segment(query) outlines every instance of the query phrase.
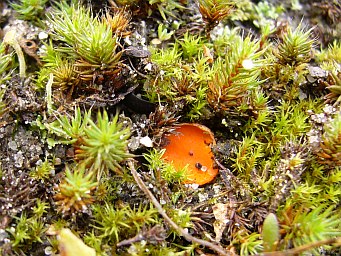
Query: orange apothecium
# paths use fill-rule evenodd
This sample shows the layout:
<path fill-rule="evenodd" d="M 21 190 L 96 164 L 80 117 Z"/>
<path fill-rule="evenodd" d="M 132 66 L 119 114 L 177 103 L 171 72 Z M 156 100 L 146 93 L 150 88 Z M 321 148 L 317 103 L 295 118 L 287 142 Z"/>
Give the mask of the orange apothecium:
<path fill-rule="evenodd" d="M 215 140 L 211 131 L 206 127 L 202 125 L 196 124 L 185 123 L 178 126 L 174 134 L 167 135 L 165 139 L 166 141 L 165 151 L 163 158 L 173 164 L 177 170 L 180 170 L 187 166 L 187 178 L 183 183 L 193 183 L 201 185 L 211 182 L 216 176 L 219 170 L 215 167 L 213 154 L 211 150 L 211 145 L 215 145 Z"/>

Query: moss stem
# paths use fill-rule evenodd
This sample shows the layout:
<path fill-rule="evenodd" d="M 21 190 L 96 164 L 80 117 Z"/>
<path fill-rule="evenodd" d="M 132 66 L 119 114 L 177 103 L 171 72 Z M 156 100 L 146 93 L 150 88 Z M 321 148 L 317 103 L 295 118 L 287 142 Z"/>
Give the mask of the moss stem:
<path fill-rule="evenodd" d="M 52 93 L 52 86 L 54 77 L 52 72 L 51 74 L 50 72 L 48 83 L 47 81 L 46 88 L 46 96 L 47 108 L 48 114 L 51 114 L 53 110 Z"/>

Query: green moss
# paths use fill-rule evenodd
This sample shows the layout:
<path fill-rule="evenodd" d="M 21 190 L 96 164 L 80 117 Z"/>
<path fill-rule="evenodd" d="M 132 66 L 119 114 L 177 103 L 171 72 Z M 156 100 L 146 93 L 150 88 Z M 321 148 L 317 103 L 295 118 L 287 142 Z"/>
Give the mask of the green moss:
<path fill-rule="evenodd" d="M 30 176 L 33 177 L 35 179 L 44 181 L 45 180 L 46 180 L 51 176 L 54 171 L 54 167 L 52 161 L 49 161 L 48 159 L 44 159 L 46 160 L 42 162 L 32 170 L 31 169 Z"/>
<path fill-rule="evenodd" d="M 322 140 L 320 144 L 320 149 L 317 153 L 318 159 L 319 162 L 330 168 L 337 167 L 341 167 L 341 162 L 340 158 L 341 154 L 341 139 L 340 141 L 341 133 L 341 115 L 336 115 L 334 119 L 332 119 L 330 123 L 325 123 L 325 132 L 322 137 Z"/>
<path fill-rule="evenodd" d="M 264 144 L 256 140 L 255 137 L 247 138 L 249 137 L 244 137 L 243 141 L 239 147 L 237 154 L 235 159 L 233 159 L 234 164 L 233 167 L 240 173 L 239 177 L 243 177 L 246 181 L 250 181 L 251 177 L 252 177 L 251 173 L 256 167 L 262 156 L 263 158 L 264 154 Z"/>
<path fill-rule="evenodd" d="M 63 42 L 72 47 L 65 47 L 63 48 L 67 53 L 75 58 L 81 58 L 82 62 L 78 66 L 85 65 L 92 67 L 99 68 L 100 66 L 107 67 L 114 67 L 117 65 L 120 55 L 116 55 L 117 43 L 117 39 L 109 26 L 105 23 L 100 21 L 97 17 L 93 17 L 91 11 L 81 7 L 74 7 L 69 10 L 54 10 L 49 19 L 53 26 L 56 39 Z"/>
<path fill-rule="evenodd" d="M 209 246 L 189 242 L 160 215 L 161 210 L 153 207 L 138 189 L 142 187 L 124 164 L 133 156 L 128 147 L 129 143 L 147 136 L 153 141 L 154 148 L 139 147 L 133 152 L 138 173 L 156 199 L 174 223 L 196 237 L 215 242 L 218 246 L 242 256 L 278 250 L 284 254 L 303 245 L 313 254 L 323 251 L 332 254 L 337 251 L 330 246 L 316 247 L 315 242 L 340 236 L 340 208 L 341 191 L 340 146 L 340 43 L 336 40 L 326 48 L 314 51 L 315 44 L 323 44 L 331 37 L 311 38 L 316 30 L 302 25 L 306 18 L 295 28 L 291 25 L 279 26 L 278 17 L 285 18 L 290 5 L 247 1 L 220 1 L 202 0 L 193 5 L 194 1 L 158 0 L 121 0 L 108 2 L 110 8 L 97 12 L 104 4 L 98 1 L 84 5 L 78 1 L 54 3 L 47 17 L 51 31 L 49 43 L 38 42 L 42 66 L 33 75 L 30 60 L 20 49 L 14 29 L 0 45 L 0 129 L 2 133 L 0 198 L 8 208 L 1 215 L 9 242 L 0 247 L 0 255 L 9 245 L 12 254 L 30 254 L 36 249 L 45 250 L 48 242 L 54 254 L 60 253 L 57 239 L 45 235 L 48 226 L 50 234 L 66 227 L 73 231 L 100 255 L 183 255 L 212 253 Z M 195 122 L 211 127 L 218 143 L 213 148 L 220 175 L 210 184 L 198 187 L 182 183 L 186 177 L 186 168 L 177 173 L 172 164 L 162 160 L 165 133 L 173 132 L 176 122 Z M 42 0 L 36 9 L 27 4 L 40 1 L 22 0 L 11 5 L 23 19 L 34 21 L 44 18 L 47 2 Z M 117 103 L 133 90 L 160 107 L 154 112 L 140 115 L 127 108 L 129 97 Z M 28 157 L 24 144 L 17 143 L 18 135 L 28 132 L 36 137 L 42 149 L 40 159 Z M 220 217 L 226 226 L 220 240 L 216 227 L 219 216 L 211 211 L 219 202 L 226 211 Z M 152 56 L 138 57 L 131 53 L 146 42 Z M 35 205 L 21 190 L 22 186 L 34 194 L 45 193 Z M 329 72 L 327 77 L 322 71 L 315 80 L 310 68 L 316 66 Z M 18 66 L 12 47 L 17 51 L 21 66 L 18 77 L 14 69 Z M 22 157 L 24 162 L 19 169 L 16 164 Z M 241 25 L 253 32 L 241 31 Z M 13 150 L 15 142 L 21 153 Z M 143 23 L 148 16 L 144 33 Z M 33 94 L 30 85 L 38 90 Z M 196 18 L 201 11 L 202 20 Z M 125 52 L 127 44 L 132 48 Z"/>
<path fill-rule="evenodd" d="M 151 59 L 158 65 L 159 73 L 156 77 L 150 76 L 144 85 L 146 95 L 152 102 L 159 101 L 170 101 L 177 104 L 178 111 L 185 111 L 185 115 L 190 119 L 199 119 L 207 104 L 206 98 L 207 86 L 207 80 L 209 80 L 213 72 L 208 63 L 208 58 L 203 55 L 204 48 L 205 44 L 202 44 L 203 47 L 195 50 L 195 57 L 191 55 L 196 47 L 196 41 L 195 37 L 189 37 L 184 41 L 180 41 L 172 46 L 164 49 L 151 49 L 152 53 Z M 182 56 L 188 56 L 183 59 Z"/>
<path fill-rule="evenodd" d="M 102 18 L 93 14 L 91 10 L 86 8 L 79 4 L 73 4 L 69 5 L 65 3 L 54 7 L 47 17 L 53 28 L 52 42 L 46 46 L 46 50 L 42 55 L 42 59 L 45 67 L 39 71 L 38 82 L 38 88 L 44 87 L 41 84 L 48 80 L 49 73 L 53 73 L 53 86 L 67 92 L 69 99 L 78 87 L 83 87 L 88 84 L 101 83 L 95 78 L 103 76 L 113 79 L 120 69 L 120 61 L 122 54 L 122 48 L 118 42 L 120 37 L 125 34 L 129 19 L 127 15 L 123 12 L 117 12 L 112 15 L 108 12 Z"/>
<path fill-rule="evenodd" d="M 241 255 L 251 255 L 256 254 L 263 251 L 262 242 L 260 239 L 260 235 L 256 233 L 249 234 L 241 232 L 238 232 L 236 235 L 236 239 L 237 241 L 241 241 L 241 243 L 242 244 L 238 245 L 240 252 Z"/>
<path fill-rule="evenodd" d="M 328 207 L 322 204 L 316 208 L 310 210 L 306 210 L 302 207 L 296 210 L 294 210 L 294 214 L 284 215 L 286 218 L 283 222 L 282 227 L 285 231 L 285 235 L 283 240 L 285 244 L 292 243 L 295 247 L 309 243 L 324 240 L 331 237 L 340 236 L 340 217 L 339 212 L 335 211 L 333 206 Z M 319 251 L 316 249 L 309 251 L 314 255 L 320 255 Z M 289 211 L 291 207 L 284 210 Z"/>
<path fill-rule="evenodd" d="M 264 65 L 262 73 L 262 78 L 267 80 L 271 86 L 270 90 L 272 90 L 275 99 L 278 98 L 278 92 L 280 92 L 286 100 L 294 100 L 299 98 L 299 85 L 305 82 L 305 76 L 307 73 L 307 63 L 311 60 L 313 47 L 316 39 L 311 39 L 310 36 L 311 29 L 304 29 L 301 23 L 295 29 L 289 26 L 287 33 L 284 33 L 283 38 L 277 45 L 270 45 L 267 50 L 266 55 L 266 65 Z"/>
<path fill-rule="evenodd" d="M 340 42 L 336 40 L 331 44 L 329 45 L 327 49 L 322 49 L 318 52 L 316 53 L 315 58 L 318 62 L 322 64 L 323 69 L 331 71 L 338 69 L 337 65 L 339 64 L 337 63 L 341 63 L 341 42 Z"/>
<path fill-rule="evenodd" d="M 205 21 L 206 25 L 206 32 L 207 34 L 222 20 L 227 17 L 227 16 L 232 10 L 234 6 L 234 1 L 214 0 L 199 0 L 199 9 L 203 19 Z"/>
<path fill-rule="evenodd" d="M 46 4 L 49 0 L 20 0 L 20 3 L 11 3 L 11 7 L 17 12 L 19 19 L 34 21 L 38 21 L 45 14 Z"/>
<path fill-rule="evenodd" d="M 186 167 L 182 170 L 176 170 L 174 166 L 171 164 L 166 162 L 162 157 L 165 151 L 164 149 L 159 151 L 155 149 L 148 153 L 144 154 L 144 158 L 146 159 L 148 163 L 146 166 L 155 173 L 157 177 L 159 172 L 161 176 L 167 183 L 167 184 L 180 183 L 186 179 Z"/>
<path fill-rule="evenodd" d="M 79 85 L 80 81 L 79 76 L 76 71 L 75 65 L 75 60 L 74 58 L 56 50 L 51 41 L 49 45 L 47 43 L 45 51 L 42 56 L 42 62 L 44 63 L 44 67 L 40 69 L 38 73 L 37 83 L 37 89 L 45 89 L 45 85 L 51 73 L 53 74 L 53 82 L 52 84 L 54 88 L 59 89 L 66 91 L 78 85 Z"/>
<path fill-rule="evenodd" d="M 94 218 L 95 222 L 94 227 L 97 232 L 97 236 L 111 243 L 120 241 L 131 236 L 137 232 L 143 228 L 141 227 L 146 227 L 156 223 L 158 223 L 157 211 L 151 207 L 144 207 L 132 208 L 129 206 L 125 206 L 121 208 L 117 208 L 110 204 L 106 203 L 104 206 L 100 205 L 94 205 L 93 209 L 94 211 Z"/>
<path fill-rule="evenodd" d="M 61 143 L 70 144 L 76 143 L 79 139 L 81 142 L 81 138 L 85 136 L 85 131 L 87 124 L 88 126 L 89 119 L 91 115 L 91 111 L 86 112 L 82 115 L 80 108 L 75 108 L 75 112 L 73 116 L 69 119 L 66 115 L 60 115 L 58 119 L 50 124 L 46 124 L 46 127 L 52 132 L 61 137 L 65 139 L 60 141 Z"/>
<path fill-rule="evenodd" d="M 0 91 L 0 119 L 1 119 L 3 114 L 5 113 L 7 109 L 6 108 L 6 104 L 3 100 L 4 94 L 5 94 L 5 90 L 3 89 L 1 90 Z"/>
<path fill-rule="evenodd" d="M 234 111 L 246 101 L 249 96 L 249 93 L 256 89 L 262 81 L 259 80 L 260 72 L 260 66 L 262 62 L 260 58 L 262 53 L 259 49 L 259 42 L 248 36 L 244 39 L 234 31 L 230 32 L 226 30 L 222 36 L 224 41 L 230 42 L 234 43 L 233 47 L 229 47 L 229 45 L 223 44 L 222 45 L 216 44 L 219 50 L 223 50 L 226 49 L 225 56 L 214 63 L 214 75 L 209 83 L 208 102 L 213 109 L 217 111 Z M 219 42 L 222 40 L 218 38 Z"/>
<path fill-rule="evenodd" d="M 266 1 L 261 1 L 256 4 L 255 6 L 254 4 L 253 9 L 251 16 L 252 17 L 254 21 L 253 20 L 254 25 L 263 31 L 264 27 L 269 26 L 272 28 L 275 26 L 274 21 L 279 18 L 279 16 L 283 13 L 284 9 L 285 8 L 281 5 L 274 5 L 270 2 Z"/>
<path fill-rule="evenodd" d="M 67 216 L 70 213 L 80 212 L 84 212 L 88 209 L 88 205 L 92 203 L 94 199 L 92 194 L 98 183 L 94 181 L 93 173 L 89 172 L 87 173 L 84 165 L 76 165 L 78 166 L 73 166 L 72 170 L 67 166 L 65 169 L 65 176 L 60 183 L 56 189 L 56 193 L 54 197 L 54 201 L 58 207 L 58 211 Z"/>
<path fill-rule="evenodd" d="M 190 61 L 198 56 L 199 52 L 201 52 L 205 49 L 203 48 L 206 44 L 207 47 L 207 42 L 205 42 L 205 40 L 199 36 L 194 35 L 190 35 L 187 31 L 181 39 L 176 41 L 180 44 L 180 45 L 182 49 L 182 55 L 183 59 L 188 59 L 186 60 Z"/>
<path fill-rule="evenodd" d="M 121 168 L 120 163 L 126 159 L 132 157 L 133 155 L 129 153 L 127 147 L 130 134 L 129 128 L 122 129 L 122 123 L 118 123 L 118 114 L 116 114 L 110 122 L 107 112 L 104 110 L 102 115 L 100 111 L 97 116 L 97 123 L 94 123 L 90 118 L 88 125 L 85 130 L 85 135 L 83 139 L 82 145 L 80 145 L 79 149 L 76 153 L 76 158 L 82 161 L 86 166 L 91 165 L 90 169 L 96 173 L 98 179 L 109 170 L 113 171 L 117 173 L 121 173 Z"/>
<path fill-rule="evenodd" d="M 185 8 L 182 3 L 181 1 L 173 0 L 148 0 L 149 5 L 151 5 L 151 9 L 149 9 L 149 14 L 150 16 L 153 6 L 156 6 L 159 12 L 163 19 L 167 21 L 167 16 L 169 16 L 175 18 L 176 18 L 177 15 L 176 14 L 177 12 L 182 10 Z"/>
<path fill-rule="evenodd" d="M 43 243 L 42 238 L 47 229 L 44 223 L 43 215 L 46 214 L 49 209 L 48 204 L 38 199 L 36 203 L 32 210 L 34 214 L 29 218 L 26 212 L 21 213 L 20 217 L 15 217 L 14 225 L 6 230 L 11 236 L 11 244 L 16 250 L 20 251 L 20 249 L 29 250 L 34 243 Z"/>
<path fill-rule="evenodd" d="M 10 74 L 5 71 L 9 71 L 12 68 L 10 64 L 13 63 L 12 55 L 13 55 L 12 53 L 8 54 L 7 52 L 6 54 L 6 43 L 2 42 L 1 41 L 0 48 L 0 82 L 2 83 L 8 79 L 10 78 Z"/>
<path fill-rule="evenodd" d="M 122 124 L 118 122 L 118 115 L 117 113 L 111 121 L 106 111 L 98 111 L 96 123 L 90 119 L 91 111 L 85 112 L 83 116 L 81 113 L 80 108 L 75 108 L 75 113 L 71 120 L 66 116 L 62 115 L 54 122 L 46 125 L 49 130 L 57 135 L 67 139 L 58 141 L 65 144 L 72 144 L 76 147 L 75 154 L 75 159 L 89 168 L 89 172 L 94 172 L 98 180 L 99 180 L 102 175 L 107 175 L 109 170 L 122 174 L 122 169 L 119 163 L 132 156 L 128 151 L 127 146 L 130 133 L 129 128 L 122 128 Z"/>

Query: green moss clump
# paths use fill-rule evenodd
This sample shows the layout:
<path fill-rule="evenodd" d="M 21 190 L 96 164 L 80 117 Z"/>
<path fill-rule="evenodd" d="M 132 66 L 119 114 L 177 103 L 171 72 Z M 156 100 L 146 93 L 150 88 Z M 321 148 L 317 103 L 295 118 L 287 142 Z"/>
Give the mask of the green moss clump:
<path fill-rule="evenodd" d="M 57 191 L 54 197 L 54 201 L 58 207 L 58 211 L 66 215 L 70 213 L 81 212 L 86 212 L 88 205 L 92 203 L 94 200 L 92 193 L 96 187 L 98 183 L 93 181 L 93 173 L 89 172 L 87 174 L 83 164 L 78 166 L 74 167 L 72 172 L 68 166 L 65 169 L 65 177 L 58 186 Z"/>
<path fill-rule="evenodd" d="M 89 172 L 93 172 L 99 181 L 102 175 L 107 175 L 109 170 L 122 174 L 120 163 L 133 155 L 128 152 L 127 146 L 130 133 L 129 128 L 122 129 L 122 123 L 118 123 L 118 115 L 117 113 L 111 121 L 105 109 L 102 113 L 98 111 L 96 123 L 91 120 L 91 111 L 81 114 L 80 108 L 75 108 L 75 115 L 70 120 L 65 116 L 61 115 L 58 120 L 50 124 L 46 124 L 47 128 L 52 132 L 66 139 L 59 141 L 66 144 L 73 144 L 75 148 L 75 159 L 81 164 L 85 165 Z"/>
<path fill-rule="evenodd" d="M 19 19 L 27 20 L 32 21 L 37 21 L 42 18 L 45 13 L 46 5 L 48 1 L 49 0 L 20 0 L 20 3 L 11 3 L 11 7 L 17 12 Z"/>

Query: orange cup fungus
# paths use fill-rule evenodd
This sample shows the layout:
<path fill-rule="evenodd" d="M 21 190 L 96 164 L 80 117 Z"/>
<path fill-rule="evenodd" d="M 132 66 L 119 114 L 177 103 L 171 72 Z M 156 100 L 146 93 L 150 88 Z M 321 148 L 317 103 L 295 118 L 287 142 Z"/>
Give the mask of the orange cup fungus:
<path fill-rule="evenodd" d="M 211 131 L 206 127 L 202 125 L 196 124 L 184 123 L 177 127 L 175 133 L 166 136 L 166 142 L 165 151 L 163 158 L 167 161 L 171 162 L 177 170 L 181 170 L 187 166 L 187 177 L 184 183 L 193 183 L 201 185 L 211 182 L 216 176 L 218 172 L 218 169 L 214 167 L 214 158 L 210 146 L 215 144 L 215 140 Z"/>

